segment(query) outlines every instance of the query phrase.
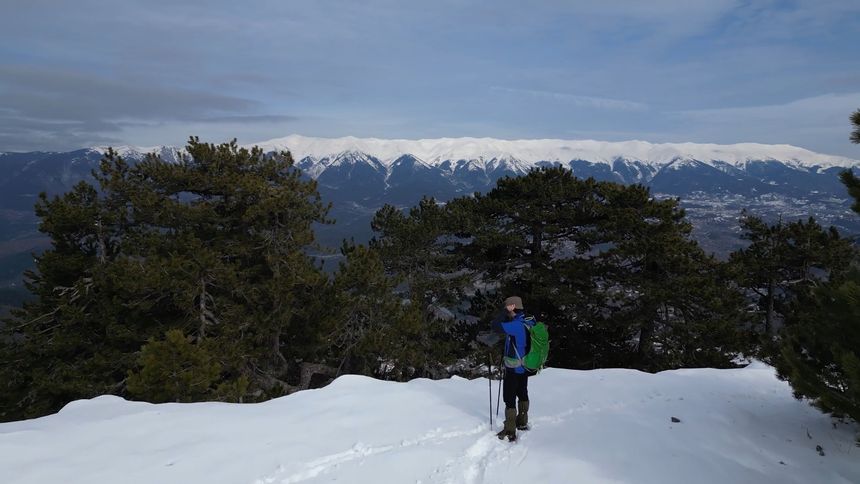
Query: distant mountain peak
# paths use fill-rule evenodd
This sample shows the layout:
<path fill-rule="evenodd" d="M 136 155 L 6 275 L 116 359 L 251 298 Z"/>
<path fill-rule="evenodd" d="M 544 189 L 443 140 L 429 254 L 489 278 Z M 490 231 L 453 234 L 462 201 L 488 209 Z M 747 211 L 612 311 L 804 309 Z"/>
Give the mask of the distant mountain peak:
<path fill-rule="evenodd" d="M 408 154 L 423 166 L 445 168 L 464 162 L 477 161 L 485 169 L 494 170 L 496 165 L 503 165 L 515 172 L 524 172 L 533 167 L 548 163 L 564 165 L 576 160 L 611 166 L 620 161 L 650 166 L 656 169 L 679 164 L 678 160 L 692 160 L 716 167 L 727 165 L 742 169 L 750 162 L 776 162 L 798 169 L 845 167 L 860 167 L 860 161 L 839 156 L 823 154 L 787 144 L 770 145 L 757 143 L 718 144 L 678 143 L 654 143 L 638 140 L 614 142 L 590 140 L 535 139 L 508 140 L 489 138 L 390 139 L 346 137 L 332 138 L 309 137 L 296 134 L 248 145 L 261 147 L 265 151 L 290 151 L 296 162 L 326 160 L 327 164 L 337 161 L 361 161 L 390 170 L 395 161 Z M 126 158 L 141 159 L 147 154 L 156 153 L 168 160 L 175 160 L 184 149 L 166 146 L 141 147 L 123 145 L 112 148 Z M 104 155 L 108 146 L 96 146 L 89 149 Z"/>
<path fill-rule="evenodd" d="M 97 153 L 104 156 L 111 148 L 121 157 L 129 159 L 140 160 L 149 154 L 156 154 L 166 161 L 171 162 L 176 162 L 179 158 L 180 153 L 186 152 L 184 148 L 179 149 L 174 147 L 168 146 L 140 147 L 125 145 L 117 146 L 95 146 L 88 149 L 91 152 Z"/>
<path fill-rule="evenodd" d="M 773 160 L 796 167 L 849 167 L 860 166 L 860 161 L 838 156 L 817 153 L 790 145 L 771 145 L 755 143 L 743 143 L 727 145 L 687 143 L 651 143 L 639 140 L 616 142 L 588 140 L 534 139 L 508 140 L 488 138 L 447 138 L 411 140 L 345 137 L 339 138 L 320 138 L 292 135 L 255 144 L 267 151 L 289 150 L 297 160 L 309 157 L 319 159 L 336 157 L 340 152 L 357 151 L 372 156 L 388 167 L 403 155 L 408 154 L 431 166 L 438 166 L 447 161 L 472 160 L 506 162 L 524 170 L 541 162 L 553 162 L 566 163 L 572 160 L 579 160 L 610 165 L 620 159 L 661 167 L 674 163 L 681 159 L 698 161 L 710 165 L 719 162 L 741 167 L 751 161 L 764 161 Z"/>
<path fill-rule="evenodd" d="M 734 247 L 736 215 L 743 208 L 751 208 L 773 219 L 805 218 L 811 215 L 850 234 L 860 233 L 859 224 L 849 211 L 850 200 L 837 174 L 846 166 L 860 174 L 860 161 L 820 154 L 792 146 L 752 144 L 722 145 L 685 143 L 675 144 L 655 144 L 642 141 L 606 142 L 587 140 L 500 140 L 488 138 L 448 138 L 417 140 L 388 140 L 372 138 L 311 138 L 296 135 L 257 144 L 267 152 L 289 150 L 303 176 L 317 180 L 321 197 L 333 203 L 333 216 L 341 225 L 327 236 L 327 245 L 337 246 L 344 236 L 370 239 L 370 218 L 383 203 L 406 208 L 428 195 L 442 201 L 491 190 L 500 178 L 525 174 L 534 167 L 558 166 L 570 169 L 577 178 L 645 185 L 657 196 L 684 197 L 686 208 L 695 226 L 703 230 L 710 249 L 725 254 Z M 91 172 L 98 167 L 106 146 L 65 152 L 35 152 L 0 154 L 4 169 L 0 182 L 3 208 L 31 212 L 37 193 L 62 194 L 81 181 L 92 181 Z M 149 147 L 117 146 L 116 151 L 133 164 L 152 152 L 169 162 L 177 159 L 184 150 L 171 147 Z"/>

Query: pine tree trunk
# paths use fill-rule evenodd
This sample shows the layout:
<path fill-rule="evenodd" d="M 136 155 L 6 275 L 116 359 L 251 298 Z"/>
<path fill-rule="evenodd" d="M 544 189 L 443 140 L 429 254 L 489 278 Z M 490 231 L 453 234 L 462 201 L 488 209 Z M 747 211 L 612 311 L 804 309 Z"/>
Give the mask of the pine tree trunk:
<path fill-rule="evenodd" d="M 651 357 L 653 336 L 655 331 L 655 323 L 653 318 L 647 318 L 641 325 L 640 329 L 639 342 L 637 350 L 637 356 L 640 363 L 640 367 L 645 368 Z M 646 314 L 652 314 L 652 312 L 646 312 Z"/>
<path fill-rule="evenodd" d="M 541 226 L 537 225 L 533 227 L 532 238 L 531 250 L 532 254 L 532 258 L 535 264 L 539 261 L 542 251 L 543 230 Z"/>
<path fill-rule="evenodd" d="M 279 328 L 274 331 L 272 342 L 272 348 L 274 360 L 275 368 L 279 370 L 283 368 L 287 365 L 287 360 L 283 355 L 280 349 L 280 345 L 281 329 Z"/>
<path fill-rule="evenodd" d="M 96 224 L 98 228 L 98 259 L 101 264 L 105 264 L 107 256 L 107 245 L 105 240 L 103 224 L 101 220 L 97 220 Z"/>
<path fill-rule="evenodd" d="M 775 284 L 773 278 L 768 281 L 767 298 L 767 308 L 765 324 L 765 334 L 770 336 L 773 325 L 774 303 L 774 292 Z"/>
<path fill-rule="evenodd" d="M 206 313 L 206 300 L 207 296 L 206 289 L 206 283 L 205 278 L 201 278 L 200 281 L 199 312 L 199 317 L 200 323 L 198 333 L 198 339 L 202 341 L 205 337 L 205 330 L 207 322 Z"/>

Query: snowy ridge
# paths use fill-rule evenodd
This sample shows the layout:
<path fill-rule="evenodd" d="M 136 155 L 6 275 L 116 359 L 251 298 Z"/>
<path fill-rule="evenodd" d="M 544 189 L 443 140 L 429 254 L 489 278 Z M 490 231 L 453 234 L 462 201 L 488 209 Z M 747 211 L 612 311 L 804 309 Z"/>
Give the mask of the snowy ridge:
<path fill-rule="evenodd" d="M 0 424 L 0 460 L 4 484 L 123 482 L 127 484 L 147 483 L 272 484 L 338 482 L 361 484 L 471 484 L 503 482 L 713 484 L 733 483 L 792 484 L 860 482 L 860 449 L 854 444 L 855 425 L 836 423 L 804 402 L 793 399 L 788 384 L 777 379 L 772 368 L 756 363 L 742 370 L 688 369 L 651 374 L 622 369 L 579 371 L 548 369 L 530 380 L 530 429 L 514 444 L 498 440 L 488 424 L 488 388 L 486 379 L 414 380 L 406 384 L 347 375 L 318 390 L 305 391 L 259 404 L 196 403 L 155 405 L 106 396 L 71 403 L 55 415 L 33 420 Z"/>
<path fill-rule="evenodd" d="M 727 163 L 741 168 L 749 161 L 776 161 L 795 167 L 847 167 L 860 166 L 860 161 L 843 157 L 821 154 L 790 145 L 770 145 L 754 143 L 744 143 L 729 145 L 686 143 L 668 144 L 657 144 L 641 141 L 608 142 L 589 140 L 536 139 L 532 140 L 506 140 L 487 138 L 449 138 L 412 140 L 345 137 L 341 138 L 318 138 L 293 135 L 254 144 L 268 151 L 290 151 L 295 159 L 334 159 L 346 152 L 359 152 L 375 157 L 385 166 L 389 166 L 402 155 L 410 154 L 429 165 L 439 165 L 446 161 L 473 160 L 485 161 L 506 159 L 517 162 L 527 168 L 539 162 L 551 162 L 566 163 L 572 160 L 583 160 L 595 163 L 611 164 L 618 159 L 638 162 L 660 168 L 679 159 L 693 159 L 709 164 L 717 162 Z"/>
<path fill-rule="evenodd" d="M 397 160 L 407 155 L 416 159 L 420 166 L 444 168 L 451 171 L 461 168 L 467 171 L 491 172 L 500 169 L 522 174 L 540 164 L 555 163 L 567 166 L 570 162 L 579 160 L 611 166 L 619 160 L 635 171 L 641 171 L 645 166 L 652 174 L 664 168 L 676 169 L 699 162 L 725 171 L 727 166 L 745 170 L 750 162 L 776 162 L 798 170 L 860 167 L 860 161 L 838 156 L 826 155 L 790 145 L 772 145 L 753 143 L 744 143 L 728 145 L 685 143 L 668 143 L 658 144 L 641 141 L 610 142 L 587 140 L 536 139 L 530 140 L 505 140 L 489 138 L 448 138 L 412 140 L 345 137 L 339 138 L 321 138 L 292 135 L 286 137 L 245 145 L 247 147 L 258 146 L 265 151 L 289 151 L 302 169 L 315 178 L 329 167 L 344 164 L 366 163 L 376 168 L 390 172 Z M 141 147 L 122 145 L 113 148 L 123 157 L 138 160 L 143 159 L 146 154 L 155 153 L 167 161 L 176 161 L 185 150 L 167 146 Z M 89 149 L 103 155 L 107 150 L 107 146 L 97 146 Z M 643 172 L 639 178 L 646 179 L 650 176 Z"/>
<path fill-rule="evenodd" d="M 185 153 L 185 149 L 178 149 L 174 147 L 168 146 L 140 147 L 125 145 L 111 147 L 107 146 L 95 146 L 88 149 L 100 155 L 105 155 L 110 147 L 120 156 L 124 158 L 136 160 L 141 160 L 148 154 L 155 154 L 161 157 L 164 161 L 173 162 L 178 161 L 180 153 Z"/>

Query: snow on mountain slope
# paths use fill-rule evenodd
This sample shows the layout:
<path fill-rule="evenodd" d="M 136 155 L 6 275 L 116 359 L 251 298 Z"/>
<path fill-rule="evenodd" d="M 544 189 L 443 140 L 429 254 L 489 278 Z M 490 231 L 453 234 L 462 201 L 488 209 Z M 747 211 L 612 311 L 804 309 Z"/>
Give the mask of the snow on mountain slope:
<path fill-rule="evenodd" d="M 817 153 L 795 146 L 746 143 L 728 145 L 684 143 L 670 144 L 657 144 L 641 141 L 608 142 L 589 140 L 559 140 L 555 139 L 505 140 L 486 138 L 449 138 L 410 140 L 345 137 L 341 138 L 319 138 L 291 135 L 286 137 L 247 145 L 245 147 L 259 146 L 266 151 L 290 151 L 301 169 L 315 179 L 327 169 L 344 164 L 367 164 L 375 170 L 390 173 L 393 163 L 405 156 L 412 156 L 419 164 L 438 168 L 449 175 L 462 170 L 492 174 L 524 174 L 531 168 L 549 163 L 570 166 L 575 162 L 607 166 L 622 172 L 642 172 L 625 182 L 647 182 L 658 170 L 700 163 L 727 172 L 733 170 L 747 170 L 751 163 L 775 162 L 795 170 L 805 171 L 838 167 L 860 167 L 860 161 Z M 113 149 L 126 158 L 138 160 L 154 151 L 167 161 L 176 161 L 183 150 L 167 146 L 149 147 L 118 146 Z M 103 154 L 107 147 L 92 147 L 92 151 Z"/>
<path fill-rule="evenodd" d="M 359 483 L 656 483 L 860 483 L 860 450 L 852 441 L 856 426 L 837 424 L 808 405 L 792 398 L 788 385 L 776 379 L 772 368 L 756 364 L 739 370 L 696 369 L 649 374 L 623 369 L 576 371 L 549 369 L 530 380 L 532 428 L 515 444 L 499 441 L 489 428 L 487 379 L 416 380 L 408 383 L 384 382 L 356 376 L 343 376 L 324 389 L 307 391 L 259 404 L 148 404 L 107 396 L 71 403 L 56 415 L 28 421 L 0 424 L 0 466 L 5 484 L 46 483 L 222 483 L 273 484 L 329 482 Z"/>
<path fill-rule="evenodd" d="M 172 162 L 176 162 L 179 158 L 180 153 L 185 153 L 185 148 L 180 149 L 169 146 L 141 147 L 124 145 L 111 147 L 120 157 L 137 160 L 141 160 L 147 155 L 153 153 L 157 154 L 165 161 Z M 109 146 L 96 146 L 88 149 L 103 156 L 108 150 Z"/>
<path fill-rule="evenodd" d="M 761 161 L 776 160 L 795 167 L 819 166 L 823 168 L 858 166 L 860 161 L 817 153 L 791 145 L 769 145 L 754 143 L 745 143 L 729 145 L 685 143 L 671 144 L 655 144 L 643 141 L 608 142 L 589 140 L 559 140 L 555 139 L 505 140 L 486 138 L 448 138 L 411 140 L 344 137 L 327 139 L 293 135 L 276 139 L 255 144 L 267 151 L 290 150 L 297 161 L 306 158 L 332 158 L 343 152 L 358 151 L 374 156 L 387 166 L 403 154 L 410 154 L 429 164 L 438 165 L 446 161 L 471 160 L 514 159 L 531 166 L 540 161 L 565 163 L 574 160 L 585 160 L 594 163 L 610 164 L 618 159 L 641 162 L 660 167 L 679 159 L 694 159 L 710 164 L 719 161 L 741 167 L 749 161 Z"/>

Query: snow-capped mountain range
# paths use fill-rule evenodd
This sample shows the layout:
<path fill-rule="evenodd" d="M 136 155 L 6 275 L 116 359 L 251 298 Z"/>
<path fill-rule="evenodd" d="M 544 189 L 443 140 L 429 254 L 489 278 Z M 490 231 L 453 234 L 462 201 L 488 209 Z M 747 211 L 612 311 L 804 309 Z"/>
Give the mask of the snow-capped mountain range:
<path fill-rule="evenodd" d="M 318 138 L 293 135 L 276 139 L 255 144 L 267 151 L 290 151 L 295 159 L 336 160 L 343 156 L 358 153 L 373 156 L 383 167 L 390 167 L 404 155 L 410 155 L 423 164 L 450 169 L 453 161 L 482 161 L 488 164 L 508 163 L 511 168 L 526 169 L 546 163 L 565 164 L 575 160 L 611 165 L 620 160 L 640 163 L 657 169 L 683 161 L 696 160 L 715 167 L 730 166 L 741 168 L 754 161 L 776 161 L 798 169 L 844 167 L 859 166 L 860 161 L 837 156 L 821 154 L 790 145 L 772 145 L 749 143 L 728 145 L 685 143 L 671 144 L 657 144 L 641 141 L 608 142 L 589 140 L 561 140 L 557 139 L 507 140 L 487 138 L 449 138 L 410 140 L 344 137 L 340 138 Z"/>
<path fill-rule="evenodd" d="M 126 145 L 118 146 L 95 146 L 88 149 L 89 152 L 96 154 L 100 157 L 107 153 L 109 149 L 113 149 L 118 155 L 124 158 L 134 160 L 142 160 L 147 154 L 156 154 L 164 160 L 171 162 L 175 162 L 179 160 L 180 154 L 186 152 L 184 148 L 178 148 L 170 146 L 138 147 Z"/>
<path fill-rule="evenodd" d="M 702 241 L 712 245 L 709 249 L 724 254 L 737 245 L 737 214 L 744 208 L 770 219 L 792 220 L 813 215 L 824 225 L 834 225 L 850 235 L 860 233 L 860 217 L 849 210 L 849 198 L 837 175 L 846 168 L 860 172 L 860 160 L 822 154 L 794 146 L 747 143 L 728 145 L 684 143 L 658 144 L 641 141 L 608 142 L 588 140 L 505 140 L 486 138 L 448 138 L 415 140 L 363 138 L 318 138 L 294 135 L 248 145 L 261 147 L 265 152 L 289 151 L 305 175 L 316 180 L 323 199 L 333 202 L 332 216 L 338 224 L 319 229 L 322 242 L 336 246 L 344 236 L 362 240 L 371 236 L 369 222 L 376 210 L 386 203 L 402 207 L 412 206 L 426 195 L 442 200 L 490 190 L 500 177 L 521 175 L 536 167 L 561 166 L 571 169 L 575 175 L 629 184 L 646 184 L 656 196 L 679 196 Z M 29 220 L 30 232 L 34 228 L 32 205 L 38 193 L 58 194 L 68 190 L 79 181 L 89 179 L 108 147 L 100 146 L 68 152 L 0 153 L 0 209 L 10 210 L 16 220 Z M 169 162 L 176 162 L 185 149 L 167 146 L 145 147 L 121 146 L 112 148 L 132 163 L 141 159 L 152 152 Z M 21 236 L 10 233 L 6 240 Z"/>
<path fill-rule="evenodd" d="M 448 138 L 412 140 L 345 137 L 339 138 L 322 138 L 292 135 L 249 145 L 261 147 L 266 152 L 289 151 L 301 169 L 312 178 L 317 178 L 329 168 L 364 164 L 386 177 L 407 165 L 411 169 L 439 170 L 441 174 L 456 176 L 458 172 L 470 172 L 523 174 L 536 167 L 556 165 L 582 169 L 583 163 L 594 166 L 602 165 L 613 171 L 618 181 L 648 183 L 662 170 L 676 170 L 703 165 L 730 174 L 749 170 L 751 165 L 778 164 L 800 172 L 815 173 L 834 168 L 844 169 L 860 166 L 860 161 L 843 157 L 817 153 L 795 146 L 746 143 L 728 145 L 685 143 L 666 143 L 658 144 L 641 141 L 608 142 L 591 140 L 564 140 L 554 139 L 508 140 L 488 138 Z M 176 161 L 184 149 L 166 146 L 145 147 L 119 146 L 112 149 L 125 158 L 138 160 L 153 152 L 167 161 Z M 108 146 L 90 147 L 91 152 L 101 155 L 107 152 Z"/>

